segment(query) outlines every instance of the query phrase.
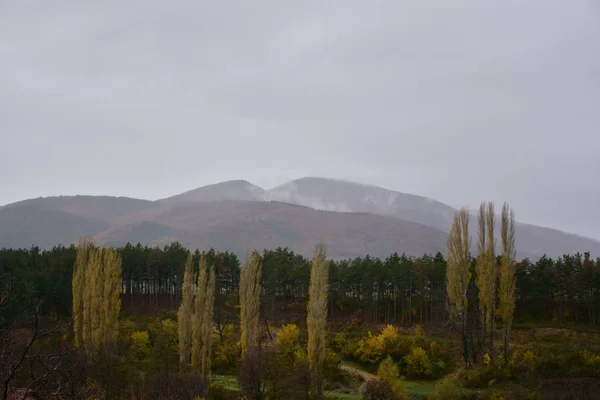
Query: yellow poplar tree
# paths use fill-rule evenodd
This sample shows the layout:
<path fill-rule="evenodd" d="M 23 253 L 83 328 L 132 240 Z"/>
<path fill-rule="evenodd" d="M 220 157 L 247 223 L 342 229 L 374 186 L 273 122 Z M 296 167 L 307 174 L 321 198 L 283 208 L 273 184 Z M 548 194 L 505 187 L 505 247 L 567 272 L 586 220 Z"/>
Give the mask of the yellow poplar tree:
<path fill-rule="evenodd" d="M 212 332 L 214 308 L 215 291 L 216 281 L 214 264 L 210 270 L 209 276 L 206 288 L 205 304 L 203 310 L 202 338 L 201 361 L 201 372 L 206 385 L 208 385 L 210 378 L 212 347 Z"/>
<path fill-rule="evenodd" d="M 202 353 L 203 345 L 202 341 L 203 337 L 203 325 L 205 322 L 203 318 L 206 300 L 207 272 L 207 262 L 204 254 L 202 254 L 200 258 L 195 300 L 194 305 L 194 310 L 192 318 L 192 339 L 191 348 L 192 352 L 191 356 L 192 362 L 192 367 L 194 371 L 198 371 L 202 363 Z"/>
<path fill-rule="evenodd" d="M 192 255 L 188 253 L 188 255 L 185 266 L 182 288 L 182 303 L 177 313 L 178 321 L 180 360 L 181 369 L 184 369 L 190 361 L 191 339 L 191 330 L 193 306 L 193 266 Z"/>
<path fill-rule="evenodd" d="M 493 359 L 494 312 L 496 305 L 496 287 L 497 275 L 495 254 L 495 247 L 496 243 L 494 235 L 494 205 L 491 201 L 487 203 L 483 202 L 480 206 L 478 218 L 479 230 L 478 228 L 479 239 L 477 263 L 477 275 L 476 284 L 479 290 L 479 302 L 483 317 L 482 325 L 483 341 L 485 344 L 485 331 L 487 326 L 489 337 L 489 355 Z"/>
<path fill-rule="evenodd" d="M 102 335 L 101 340 L 107 351 L 111 351 L 116 343 L 118 338 L 118 331 L 121 303 L 122 275 L 122 262 L 121 257 L 115 249 L 105 247 L 102 262 L 102 299 L 101 303 L 103 312 L 101 324 L 102 328 Z"/>
<path fill-rule="evenodd" d="M 504 203 L 502 211 L 501 230 L 502 252 L 500 275 L 499 292 L 500 312 L 503 324 L 504 358 L 506 363 L 508 360 L 508 350 L 516 299 L 515 294 L 516 281 L 515 272 L 515 263 L 516 253 L 515 242 L 514 211 L 509 207 L 507 203 Z"/>
<path fill-rule="evenodd" d="M 84 299 L 85 273 L 88 261 L 91 244 L 88 240 L 84 239 L 78 240 L 76 259 L 72 279 L 72 301 L 74 332 L 74 345 L 77 347 L 82 345 L 83 337 L 83 325 Z"/>
<path fill-rule="evenodd" d="M 327 308 L 329 285 L 329 265 L 326 259 L 325 248 L 324 243 L 320 242 L 316 245 L 313 257 L 310 276 L 309 297 L 307 317 L 308 335 L 308 345 L 307 351 L 309 366 L 311 373 L 312 385 L 315 396 L 319 398 L 322 396 L 323 366 L 326 350 L 326 330 Z"/>
<path fill-rule="evenodd" d="M 80 241 L 73 276 L 73 310 L 76 333 L 75 338 L 75 345 L 85 345 L 86 354 L 91 357 L 100 351 L 110 352 L 116 342 L 118 334 L 118 323 L 121 305 L 122 261 L 120 256 L 115 250 L 108 248 L 96 248 L 86 241 Z"/>
<path fill-rule="evenodd" d="M 249 352 L 253 351 L 258 347 L 259 331 L 259 320 L 262 268 L 260 255 L 255 249 L 250 256 L 245 259 L 240 271 L 239 293 L 240 301 L 240 320 L 241 336 L 240 341 L 242 353 L 242 358 L 246 358 Z"/>
<path fill-rule="evenodd" d="M 447 288 L 448 304 L 451 318 L 460 328 L 463 345 L 463 357 L 467 366 L 470 366 L 466 333 L 467 311 L 468 301 L 467 296 L 467 292 L 471 278 L 470 261 L 470 248 L 471 240 L 468 229 L 469 219 L 469 214 L 467 208 L 461 208 L 454 216 L 452 227 L 448 236 L 447 245 L 448 257 L 446 278 Z"/>

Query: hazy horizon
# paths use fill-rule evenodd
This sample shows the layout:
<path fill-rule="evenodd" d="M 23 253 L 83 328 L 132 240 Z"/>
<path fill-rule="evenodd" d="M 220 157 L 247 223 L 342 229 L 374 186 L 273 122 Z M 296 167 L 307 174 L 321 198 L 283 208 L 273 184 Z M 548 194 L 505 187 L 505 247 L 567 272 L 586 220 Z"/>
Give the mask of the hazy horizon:
<path fill-rule="evenodd" d="M 271 0 L 220 3 L 184 0 L 175 5 L 158 1 L 100 2 L 9 0 L 0 2 L 0 150 L 0 204 L 47 196 L 85 194 L 157 199 L 226 180 L 243 179 L 267 189 L 296 178 L 314 176 L 348 180 L 435 199 L 453 207 L 477 207 L 482 200 L 509 201 L 520 221 L 600 239 L 600 187 L 594 184 L 598 169 L 600 113 L 600 4 L 592 0 L 470 1 L 407 4 L 384 0 L 367 3 L 358 1 L 309 2 L 287 5 Z"/>

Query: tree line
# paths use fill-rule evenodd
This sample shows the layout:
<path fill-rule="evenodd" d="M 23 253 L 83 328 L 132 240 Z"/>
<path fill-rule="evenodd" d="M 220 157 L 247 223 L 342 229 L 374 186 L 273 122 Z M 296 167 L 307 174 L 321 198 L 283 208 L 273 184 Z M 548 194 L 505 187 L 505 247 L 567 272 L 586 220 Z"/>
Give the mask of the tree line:
<path fill-rule="evenodd" d="M 368 256 L 345 260 L 329 260 L 329 294 L 328 307 L 330 318 L 339 318 L 355 314 L 369 323 L 421 324 L 446 322 L 449 316 L 446 304 L 447 290 L 446 273 L 448 262 L 441 253 L 425 255 L 418 257 L 394 253 L 384 259 Z M 190 252 L 177 242 L 162 248 L 130 244 L 114 249 L 122 262 L 122 300 L 124 310 L 176 310 L 181 304 L 185 265 L 190 255 L 194 266 L 204 256 L 208 265 L 214 266 L 215 280 L 215 318 L 229 318 L 235 305 L 239 287 L 240 261 L 234 253 L 211 250 Z M 521 322 L 539 321 L 597 325 L 600 321 L 600 258 L 594 259 L 588 252 L 567 255 L 554 259 L 545 256 L 535 261 L 525 259 L 515 262 L 515 319 Z M 13 284 L 18 299 L 4 315 L 18 315 L 18 306 L 24 306 L 32 297 L 44 300 L 41 311 L 46 315 L 70 316 L 72 311 L 72 293 L 71 282 L 78 248 L 58 246 L 48 250 L 33 247 L 29 249 L 0 249 L 0 282 Z M 310 260 L 285 247 L 263 251 L 259 254 L 262 263 L 261 286 L 261 313 L 271 319 L 282 309 L 292 304 L 303 305 L 309 294 Z M 471 284 L 476 287 L 478 261 L 481 269 L 481 257 L 468 254 L 468 265 L 473 277 Z M 501 265 L 501 256 L 494 256 L 497 266 Z M 192 273 L 197 276 L 197 266 Z"/>

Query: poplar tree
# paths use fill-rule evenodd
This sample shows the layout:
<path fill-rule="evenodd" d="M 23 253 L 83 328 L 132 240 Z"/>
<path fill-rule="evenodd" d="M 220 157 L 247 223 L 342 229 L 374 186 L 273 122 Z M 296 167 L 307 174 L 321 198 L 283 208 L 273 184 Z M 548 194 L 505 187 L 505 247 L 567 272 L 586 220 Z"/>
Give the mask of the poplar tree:
<path fill-rule="evenodd" d="M 203 311 L 202 337 L 201 362 L 201 372 L 207 388 L 210 381 L 212 346 L 212 332 L 214 308 L 215 291 L 216 281 L 214 264 L 210 270 L 209 277 L 206 288 L 206 292 L 205 303 Z"/>
<path fill-rule="evenodd" d="M 113 350 L 118 338 L 118 332 L 121 303 L 122 265 L 121 257 L 115 249 L 109 248 L 105 248 L 103 252 L 102 263 L 102 298 L 101 302 L 103 313 L 101 322 L 102 330 L 101 341 L 107 352 L 111 352 Z"/>
<path fill-rule="evenodd" d="M 207 287 L 207 262 L 204 254 L 202 254 L 200 258 L 195 300 L 194 305 L 194 310 L 192 318 L 192 341 L 191 345 L 192 355 L 191 353 L 192 369 L 197 372 L 202 363 L 203 339 L 203 326 L 206 322 L 203 318 L 207 295 L 206 291 Z"/>
<path fill-rule="evenodd" d="M 489 340 L 489 355 L 493 360 L 494 354 L 493 348 L 494 322 L 494 312 L 497 302 L 496 287 L 497 275 L 495 254 L 495 247 L 496 243 L 494 235 L 494 205 L 491 201 L 487 203 L 483 202 L 480 206 L 478 218 L 478 233 L 479 239 L 477 265 L 476 263 L 477 273 L 476 285 L 479 291 L 479 302 L 482 313 L 482 325 L 483 341 L 485 344 L 485 332 L 488 328 Z"/>
<path fill-rule="evenodd" d="M 83 240 L 78 243 L 78 252 L 74 268 L 73 279 L 73 308 L 75 327 L 75 345 L 84 345 L 86 353 L 90 358 L 101 351 L 108 353 L 113 349 L 118 337 L 118 324 L 121 304 L 122 262 L 120 255 L 113 249 L 107 248 L 96 248 L 87 241 Z"/>
<path fill-rule="evenodd" d="M 249 353 L 255 350 L 258 346 L 259 330 L 259 320 L 262 266 L 261 259 L 259 254 L 255 249 L 250 256 L 245 259 L 240 271 L 239 291 L 240 301 L 240 320 L 241 336 L 240 341 L 242 354 L 242 358 L 247 358 Z"/>
<path fill-rule="evenodd" d="M 320 242 L 316 245 L 313 257 L 310 276 L 309 297 L 307 318 L 308 334 L 308 344 L 307 352 L 311 376 L 314 395 L 318 398 L 322 398 L 323 366 L 326 349 L 326 331 L 327 307 L 329 284 L 329 265 L 326 259 L 324 243 Z"/>
<path fill-rule="evenodd" d="M 508 360 L 508 350 L 516 299 L 515 294 L 516 281 L 515 272 L 515 260 L 516 256 L 515 239 L 515 226 L 514 211 L 509 207 L 507 203 L 504 203 L 502 211 L 501 230 L 502 252 L 500 275 L 499 293 L 500 311 L 503 324 L 504 358 L 506 363 Z"/>
<path fill-rule="evenodd" d="M 447 270 L 446 275 L 448 303 L 451 318 L 460 328 L 463 345 L 463 356 L 466 366 L 470 366 L 466 329 L 468 300 L 467 297 L 467 292 L 471 278 L 470 261 L 470 253 L 469 255 L 471 240 L 468 229 L 469 219 L 469 214 L 467 208 L 461 208 L 454 216 L 452 227 L 448 236 L 447 245 L 448 255 Z"/>
<path fill-rule="evenodd" d="M 191 341 L 191 330 L 193 306 L 193 265 L 192 256 L 189 252 L 188 255 L 185 266 L 182 287 L 182 303 L 177 313 L 178 321 L 179 340 L 180 360 L 180 366 L 183 371 L 190 361 Z"/>
<path fill-rule="evenodd" d="M 74 330 L 74 344 L 77 348 L 82 345 L 83 337 L 83 323 L 84 297 L 85 275 L 85 271 L 88 263 L 89 253 L 91 247 L 91 243 L 85 239 L 81 239 L 78 241 L 75 265 L 73 270 L 72 283 L 72 307 Z"/>

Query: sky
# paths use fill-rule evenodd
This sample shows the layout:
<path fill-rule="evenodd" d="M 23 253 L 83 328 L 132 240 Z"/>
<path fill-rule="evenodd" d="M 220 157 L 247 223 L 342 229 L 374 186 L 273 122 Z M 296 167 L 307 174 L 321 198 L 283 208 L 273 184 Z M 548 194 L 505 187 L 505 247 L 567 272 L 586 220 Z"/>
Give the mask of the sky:
<path fill-rule="evenodd" d="M 358 0 L 285 2 L 280 0 L 230 1 L 136 1 L 0 0 L 0 204 L 49 195 L 102 194 L 157 199 L 207 184 L 242 178 L 266 188 L 306 175 L 340 178 L 430 197 L 454 206 L 477 207 L 482 200 L 511 203 L 519 220 L 600 238 L 600 3 L 596 0 L 454 0 L 406 1 Z"/>

